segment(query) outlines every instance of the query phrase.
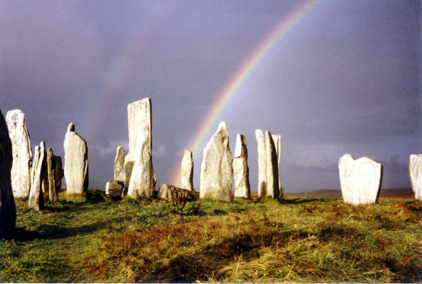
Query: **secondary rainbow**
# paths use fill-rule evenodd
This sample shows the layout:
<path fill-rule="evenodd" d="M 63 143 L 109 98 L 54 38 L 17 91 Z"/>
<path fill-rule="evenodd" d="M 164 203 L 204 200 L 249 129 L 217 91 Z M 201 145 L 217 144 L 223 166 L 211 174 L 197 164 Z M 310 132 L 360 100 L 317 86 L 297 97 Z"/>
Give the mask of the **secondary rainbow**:
<path fill-rule="evenodd" d="M 243 84 L 251 75 L 256 68 L 267 56 L 280 41 L 308 14 L 315 8 L 320 1 L 316 0 L 305 2 L 286 18 L 284 18 L 276 28 L 258 47 L 232 78 L 219 95 L 217 99 L 203 121 L 199 128 L 199 132 L 195 135 L 193 140 L 188 149 L 193 152 L 194 157 L 198 155 L 205 143 L 205 139 L 209 139 L 212 132 L 217 130 L 213 128 L 220 115 L 230 103 L 239 89 Z M 179 185 L 180 187 L 180 166 L 174 176 L 172 184 Z"/>

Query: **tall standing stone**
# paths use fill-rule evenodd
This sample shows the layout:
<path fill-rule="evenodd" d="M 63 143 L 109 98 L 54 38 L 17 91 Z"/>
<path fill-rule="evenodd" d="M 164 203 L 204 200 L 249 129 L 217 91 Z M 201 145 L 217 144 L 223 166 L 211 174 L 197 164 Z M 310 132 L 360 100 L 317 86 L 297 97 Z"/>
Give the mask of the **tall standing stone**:
<path fill-rule="evenodd" d="M 345 203 L 350 203 L 355 205 L 376 203 L 378 200 L 382 179 L 382 165 L 366 157 L 363 157 L 356 160 L 349 154 L 345 154 L 340 158 L 338 163 L 341 188 L 343 197 Z"/>
<path fill-rule="evenodd" d="M 122 146 L 118 146 L 116 152 L 116 156 L 114 162 L 114 180 L 124 182 L 125 178 L 124 164 L 125 158 L 125 152 Z"/>
<path fill-rule="evenodd" d="M 40 146 L 35 147 L 34 159 L 33 164 L 31 176 L 31 187 L 28 206 L 38 211 L 42 210 L 44 207 L 44 199 L 42 191 L 42 185 L 43 181 L 44 173 L 46 169 L 46 163 L 45 158 L 46 156 L 45 143 L 41 141 Z"/>
<path fill-rule="evenodd" d="M 281 136 L 278 134 L 274 134 L 276 135 L 272 135 L 273 140 L 275 147 L 276 154 L 277 160 L 277 169 L 279 184 L 279 198 L 282 199 L 284 194 L 283 191 L 282 184 L 281 186 L 280 172 L 280 168 L 279 168 L 281 157 Z"/>
<path fill-rule="evenodd" d="M 150 141 L 151 141 L 150 124 L 141 121 L 140 129 L 138 129 L 137 148 L 135 154 L 135 159 L 132 171 L 128 189 L 128 195 L 132 198 L 145 197 L 149 197 L 153 196 L 155 188 L 156 178 L 152 166 L 152 151 Z"/>
<path fill-rule="evenodd" d="M 265 141 L 263 133 L 260 129 L 256 129 L 255 132 L 257 148 L 258 164 L 258 195 L 260 198 L 266 196 L 266 174 L 267 176 L 266 169 L 266 152 Z"/>
<path fill-rule="evenodd" d="M 279 199 L 279 192 L 278 169 L 278 165 L 275 147 L 270 131 L 267 130 L 265 138 L 266 156 L 266 195 L 275 199 Z"/>
<path fill-rule="evenodd" d="M 422 154 L 417 154 L 419 155 L 411 154 L 409 160 L 409 171 L 412 188 L 414 192 L 415 196 L 415 199 L 420 200 L 422 201 Z"/>
<path fill-rule="evenodd" d="M 11 173 L 11 179 L 14 198 L 29 198 L 31 183 L 32 153 L 30 136 L 26 126 L 25 116 L 24 112 L 18 109 L 7 111 L 6 119 L 12 144 L 13 154 L 13 163 Z"/>
<path fill-rule="evenodd" d="M 193 153 L 189 150 L 185 149 L 184 156 L 181 163 L 181 188 L 183 188 L 189 190 L 194 190 L 193 183 L 193 174 L 194 168 Z"/>
<path fill-rule="evenodd" d="M 249 179 L 248 154 L 246 139 L 244 135 L 238 134 L 236 139 L 235 158 L 233 164 L 234 176 L 235 186 L 235 190 L 234 197 L 250 198 L 251 194 Z"/>
<path fill-rule="evenodd" d="M 58 197 L 58 191 L 60 190 L 61 186 L 61 180 L 63 177 L 63 173 L 61 157 L 59 156 L 54 155 L 52 149 L 48 147 L 47 152 L 47 173 L 48 187 L 49 197 L 50 201 L 55 202 L 59 200 Z"/>
<path fill-rule="evenodd" d="M 65 161 L 64 174 L 66 179 L 67 191 L 67 195 L 73 194 L 80 195 L 84 194 L 87 190 L 89 181 L 88 168 L 88 149 L 86 141 L 80 136 L 75 132 L 75 127 L 73 123 L 70 123 L 65 137 L 64 143 Z"/>
<path fill-rule="evenodd" d="M 14 231 L 16 224 L 16 210 L 11 181 L 11 172 L 13 160 L 13 155 L 12 144 L 7 125 L 1 110 L 0 111 L 0 238 L 8 238 L 13 236 Z"/>
<path fill-rule="evenodd" d="M 200 198 L 207 198 L 218 201 L 231 202 L 231 193 L 233 177 L 232 160 L 232 155 L 229 146 L 229 135 L 227 129 L 226 124 L 223 120 L 219 125 L 217 131 L 207 144 L 203 152 L 200 173 Z"/>

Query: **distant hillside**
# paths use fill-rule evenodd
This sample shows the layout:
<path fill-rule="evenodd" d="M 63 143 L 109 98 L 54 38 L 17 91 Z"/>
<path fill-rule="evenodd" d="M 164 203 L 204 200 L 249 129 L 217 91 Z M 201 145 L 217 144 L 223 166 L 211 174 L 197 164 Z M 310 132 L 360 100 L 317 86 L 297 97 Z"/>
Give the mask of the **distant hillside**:
<path fill-rule="evenodd" d="M 284 196 L 289 197 L 293 197 L 316 198 L 342 198 L 342 195 L 341 190 L 329 189 L 320 189 L 322 190 L 311 191 L 313 192 L 297 193 L 286 192 L 285 191 Z M 393 197 L 412 198 L 413 196 L 413 192 L 411 188 L 400 188 L 398 189 L 381 189 L 380 196 L 385 197 Z"/>

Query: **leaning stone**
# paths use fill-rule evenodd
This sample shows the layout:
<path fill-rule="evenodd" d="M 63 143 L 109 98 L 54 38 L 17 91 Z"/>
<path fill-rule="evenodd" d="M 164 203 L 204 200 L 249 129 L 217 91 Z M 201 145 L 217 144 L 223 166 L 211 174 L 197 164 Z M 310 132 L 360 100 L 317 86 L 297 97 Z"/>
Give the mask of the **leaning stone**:
<path fill-rule="evenodd" d="M 248 154 L 246 139 L 244 135 L 238 134 L 236 139 L 235 158 L 233 164 L 234 176 L 235 186 L 235 190 L 234 197 L 250 198 L 251 194 L 249 179 Z"/>
<path fill-rule="evenodd" d="M 31 176 L 31 187 L 28 206 L 33 209 L 39 211 L 44 208 L 44 199 L 42 191 L 42 187 L 44 172 L 46 169 L 46 163 L 45 158 L 46 156 L 45 143 L 41 141 L 40 146 L 35 147 L 34 159 L 33 164 Z"/>
<path fill-rule="evenodd" d="M 193 190 L 193 174 L 194 166 L 193 155 L 191 151 L 186 149 L 184 153 L 184 156 L 182 160 L 181 167 L 181 188 L 183 188 L 189 190 Z"/>
<path fill-rule="evenodd" d="M 207 198 L 218 201 L 229 202 L 231 201 L 231 193 L 233 177 L 232 160 L 232 154 L 229 147 L 229 135 L 227 129 L 226 124 L 223 120 L 219 125 L 217 130 L 206 146 L 203 152 L 200 173 L 200 198 Z"/>
<path fill-rule="evenodd" d="M 266 153 L 266 174 L 267 172 L 266 181 L 266 195 L 275 199 L 279 199 L 279 191 L 278 170 L 278 166 L 276 152 L 274 143 L 270 131 L 266 131 L 265 141 Z"/>
<path fill-rule="evenodd" d="M 409 171 L 412 188 L 414 192 L 415 198 L 417 200 L 421 200 L 422 202 L 422 154 L 417 154 L 419 155 L 411 154 L 409 160 Z"/>
<path fill-rule="evenodd" d="M 67 191 L 67 195 L 83 195 L 87 191 L 88 187 L 89 180 L 88 171 L 88 149 L 86 141 L 80 136 L 75 132 L 75 127 L 73 123 L 70 123 L 64 140 L 65 161 L 64 174 L 66 179 Z"/>
<path fill-rule="evenodd" d="M 114 180 L 116 180 L 124 182 L 125 180 L 125 173 L 124 166 L 125 156 L 125 152 L 122 146 L 118 146 L 116 152 L 116 156 L 114 162 Z"/>
<path fill-rule="evenodd" d="M 191 191 L 186 189 L 177 187 L 173 185 L 163 184 L 159 189 L 157 196 L 158 199 L 164 200 L 168 202 L 173 202 L 177 203 L 182 202 L 186 202 L 191 199 L 190 194 Z"/>
<path fill-rule="evenodd" d="M 25 113 L 18 109 L 7 111 L 6 119 L 9 130 L 9 133 L 12 144 L 13 154 L 13 162 L 11 174 L 13 194 L 15 198 L 28 198 L 31 186 L 32 151 L 31 146 L 30 136 L 26 126 Z"/>
<path fill-rule="evenodd" d="M 279 185 L 279 198 L 282 199 L 284 194 L 283 191 L 280 178 L 280 170 L 279 166 L 281 158 L 281 150 L 280 152 L 281 144 L 281 136 L 278 134 L 272 136 L 275 147 L 276 154 L 277 160 L 277 169 Z"/>
<path fill-rule="evenodd" d="M 137 149 L 128 189 L 128 196 L 135 199 L 139 197 L 152 197 L 154 193 L 155 189 L 156 179 L 152 166 L 152 157 L 150 125 L 147 123 L 142 123 L 138 132 Z"/>
<path fill-rule="evenodd" d="M 266 196 L 266 155 L 265 141 L 264 136 L 262 130 L 256 128 L 255 132 L 257 148 L 258 164 L 258 197 L 262 197 Z"/>
<path fill-rule="evenodd" d="M 378 200 L 382 179 L 382 165 L 366 157 L 355 160 L 350 154 L 345 154 L 340 158 L 338 163 L 341 188 L 343 198 L 345 203 L 350 203 L 355 205 L 376 203 Z"/>
<path fill-rule="evenodd" d="M 11 172 L 13 161 L 13 155 L 12 144 L 7 125 L 1 110 L 0 111 L 0 238 L 9 238 L 13 236 L 16 224 L 16 208 L 13 193 L 11 179 Z"/>
<path fill-rule="evenodd" d="M 128 120 L 129 142 L 129 148 L 127 156 L 125 158 L 125 186 L 129 187 L 132 172 L 128 170 L 133 170 L 135 160 L 139 158 L 137 154 L 138 144 L 140 140 L 145 141 L 141 143 L 148 143 L 143 146 L 149 148 L 148 153 L 152 153 L 152 119 L 151 98 L 144 98 L 144 99 L 128 104 L 127 111 L 128 109 Z M 152 157 L 148 157 L 151 161 L 151 169 L 150 178 L 152 179 L 155 175 L 152 169 Z M 148 137 L 139 137 L 148 133 Z M 126 166 L 128 163 L 133 165 Z M 148 128 L 147 131 L 143 128 Z"/>

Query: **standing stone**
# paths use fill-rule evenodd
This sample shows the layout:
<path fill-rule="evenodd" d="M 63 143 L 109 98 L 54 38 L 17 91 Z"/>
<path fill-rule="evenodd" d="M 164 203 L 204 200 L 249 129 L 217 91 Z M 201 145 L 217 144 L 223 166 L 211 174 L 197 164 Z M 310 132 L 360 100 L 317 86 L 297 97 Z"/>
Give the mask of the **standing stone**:
<path fill-rule="evenodd" d="M 15 198 L 28 198 L 31 186 L 32 151 L 29 133 L 26 126 L 25 115 L 20 109 L 7 111 L 6 119 L 9 130 L 9 133 L 12 144 L 13 154 L 13 163 L 11 173 L 11 175 L 13 194 Z"/>
<path fill-rule="evenodd" d="M 152 121 L 151 98 L 144 98 L 144 99 L 128 104 L 128 119 L 129 141 L 129 150 L 127 155 L 125 159 L 125 186 L 128 187 L 130 182 L 131 176 L 134 166 L 135 160 L 139 158 L 139 155 L 137 153 L 138 148 L 138 144 L 142 139 L 143 143 L 147 143 L 144 148 L 151 156 L 152 150 Z M 147 179 L 156 179 L 152 166 L 152 156 L 147 159 L 151 161 L 151 165 L 150 172 L 151 176 Z M 147 132 L 148 137 L 141 137 L 142 135 L 146 135 Z M 143 128 L 148 128 L 147 131 Z"/>
<path fill-rule="evenodd" d="M 46 168 L 46 164 L 45 157 L 46 156 L 45 143 L 41 141 L 40 146 L 35 147 L 34 159 L 33 164 L 31 176 L 31 187 L 28 206 L 38 211 L 42 210 L 44 207 L 44 199 L 42 191 L 42 185 L 44 174 Z"/>
<path fill-rule="evenodd" d="M 265 138 L 266 156 L 266 195 L 275 199 L 279 199 L 279 189 L 278 172 L 278 168 L 277 157 L 274 143 L 270 131 L 267 130 Z"/>
<path fill-rule="evenodd" d="M 47 154 L 47 173 L 48 187 L 49 197 L 50 201 L 54 202 L 59 201 L 58 198 L 58 191 L 60 190 L 61 186 L 61 179 L 63 178 L 63 174 L 61 157 L 59 156 L 54 155 L 52 149 L 48 147 Z"/>
<path fill-rule="evenodd" d="M 142 121 L 139 130 L 138 128 L 137 150 L 136 148 L 135 159 L 132 171 L 128 189 L 128 195 L 132 198 L 145 197 L 149 197 L 153 196 L 155 188 L 156 178 L 152 166 L 152 155 L 150 125 Z"/>
<path fill-rule="evenodd" d="M 114 162 L 114 180 L 120 181 L 123 182 L 125 181 L 125 175 L 124 166 L 125 156 L 125 152 L 122 146 L 118 146 L 116 152 L 116 156 Z"/>
<path fill-rule="evenodd" d="M 106 195 L 108 195 L 114 200 L 119 200 L 121 197 L 122 192 L 124 187 L 124 183 L 122 181 L 114 180 L 115 181 L 107 182 L 106 185 Z"/>
<path fill-rule="evenodd" d="M 70 123 L 64 140 L 65 161 L 64 174 L 66 179 L 67 191 L 67 195 L 73 194 L 80 195 L 84 194 L 87 190 L 89 181 L 88 170 L 88 149 L 86 141 L 80 136 L 75 132 L 75 127 L 73 123 Z"/>
<path fill-rule="evenodd" d="M 200 172 L 200 198 L 207 198 L 219 201 L 227 202 L 231 202 L 231 193 L 233 177 L 232 160 L 232 155 L 229 146 L 229 135 L 227 129 L 226 124 L 223 120 L 219 125 L 217 131 L 208 143 L 206 147 L 204 148 Z"/>
<path fill-rule="evenodd" d="M 8 238 L 13 236 L 14 231 L 16 224 L 16 210 L 11 181 L 11 172 L 13 161 L 13 155 L 12 144 L 7 125 L 1 110 L 0 111 L 0 238 Z"/>
<path fill-rule="evenodd" d="M 184 156 L 182 160 L 181 167 L 181 188 L 183 188 L 189 190 L 194 190 L 193 183 L 193 172 L 194 168 L 193 153 L 189 150 L 185 149 Z"/>
<path fill-rule="evenodd" d="M 378 200 L 382 179 L 382 165 L 366 157 L 355 160 L 350 154 L 345 154 L 340 158 L 338 162 L 341 187 L 343 198 L 345 203 L 350 203 L 355 205 L 364 204 L 376 203 Z"/>
<path fill-rule="evenodd" d="M 251 194 L 249 179 L 248 154 L 246 139 L 244 135 L 238 134 L 236 139 L 235 158 L 233 163 L 234 175 L 235 187 L 235 191 L 234 196 L 237 197 L 250 198 Z"/>
<path fill-rule="evenodd" d="M 257 148 L 258 164 L 258 195 L 260 198 L 266 196 L 266 152 L 265 141 L 263 133 L 260 129 L 256 129 L 255 131 Z"/>
<path fill-rule="evenodd" d="M 280 170 L 279 166 L 281 158 L 281 136 L 277 134 L 272 136 L 275 147 L 276 154 L 277 160 L 277 169 L 279 184 L 279 198 L 282 199 L 284 194 L 283 191 L 283 189 L 281 183 L 280 174 Z"/>
<path fill-rule="evenodd" d="M 417 200 L 421 200 L 422 202 L 422 154 L 417 154 L 419 155 L 412 154 L 411 156 L 410 154 L 409 164 L 409 168 L 410 178 L 416 201 Z"/>

